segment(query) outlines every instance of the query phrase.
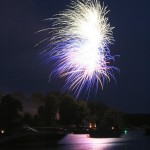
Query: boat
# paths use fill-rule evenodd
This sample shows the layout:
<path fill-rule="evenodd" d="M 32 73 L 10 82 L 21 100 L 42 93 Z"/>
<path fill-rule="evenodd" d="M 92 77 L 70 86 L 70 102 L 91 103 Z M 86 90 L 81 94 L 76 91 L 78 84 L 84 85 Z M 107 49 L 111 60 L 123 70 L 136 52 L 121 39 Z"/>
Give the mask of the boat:
<path fill-rule="evenodd" d="M 116 130 L 112 128 L 113 129 L 100 128 L 99 129 L 91 131 L 90 133 L 90 137 L 93 138 L 112 138 L 121 136 L 122 132 L 123 134 L 122 130 Z"/>
<path fill-rule="evenodd" d="M 22 147 L 31 146 L 41 146 L 56 145 L 60 139 L 62 139 L 66 134 L 66 133 L 58 129 L 52 130 L 47 130 L 49 131 L 44 130 L 44 131 L 31 128 L 32 127 L 28 127 L 24 128 L 18 132 L 10 136 L 2 137 L 4 138 L 0 139 L 0 147 L 9 147 L 24 146 Z"/>

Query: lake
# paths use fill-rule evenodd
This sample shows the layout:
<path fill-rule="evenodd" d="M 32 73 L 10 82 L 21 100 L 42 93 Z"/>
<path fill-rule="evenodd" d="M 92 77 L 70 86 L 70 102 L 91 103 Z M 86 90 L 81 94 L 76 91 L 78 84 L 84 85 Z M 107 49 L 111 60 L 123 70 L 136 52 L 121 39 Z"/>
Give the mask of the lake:
<path fill-rule="evenodd" d="M 18 148 L 11 148 L 11 150 L 13 149 L 18 150 L 150 150 L 150 136 L 146 136 L 143 131 L 131 131 L 133 132 L 128 132 L 128 134 L 127 135 L 123 135 L 119 138 L 90 138 L 88 134 L 70 134 L 66 135 L 63 139 L 60 140 L 58 145 L 57 146 L 39 147 L 30 147 L 22 148 L 24 147 Z"/>

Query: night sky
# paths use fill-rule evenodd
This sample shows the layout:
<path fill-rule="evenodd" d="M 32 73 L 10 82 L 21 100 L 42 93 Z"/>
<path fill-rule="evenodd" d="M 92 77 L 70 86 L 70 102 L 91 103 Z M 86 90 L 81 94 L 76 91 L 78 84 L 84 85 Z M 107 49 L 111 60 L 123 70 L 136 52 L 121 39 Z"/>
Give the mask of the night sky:
<path fill-rule="evenodd" d="M 63 80 L 54 81 L 53 83 L 48 83 L 50 71 L 50 64 L 45 63 L 44 59 L 39 54 L 42 48 L 40 46 L 35 48 L 34 45 L 44 38 L 44 34 L 34 34 L 37 30 L 44 28 L 49 27 L 49 23 L 42 20 L 50 17 L 56 13 L 64 9 L 69 2 L 69 0 L 0 0 L 0 77 L 0 91 L 7 93 L 11 93 L 17 91 L 21 91 L 26 94 L 30 94 L 35 91 L 47 92 L 50 91 L 60 91 L 60 88 L 63 83 Z M 113 31 L 115 40 L 114 44 L 110 46 L 112 56 L 113 55 L 120 55 L 120 58 L 116 59 L 115 65 L 120 69 L 120 73 L 116 74 L 116 84 L 113 80 L 108 84 L 104 86 L 104 90 L 99 89 L 97 94 L 92 93 L 90 99 L 95 99 L 103 101 L 107 105 L 129 113 L 150 113 L 150 89 L 149 91 L 150 83 L 150 38 L 150 0 L 103 0 L 110 10 L 108 15 L 110 24 L 116 28 Z"/>

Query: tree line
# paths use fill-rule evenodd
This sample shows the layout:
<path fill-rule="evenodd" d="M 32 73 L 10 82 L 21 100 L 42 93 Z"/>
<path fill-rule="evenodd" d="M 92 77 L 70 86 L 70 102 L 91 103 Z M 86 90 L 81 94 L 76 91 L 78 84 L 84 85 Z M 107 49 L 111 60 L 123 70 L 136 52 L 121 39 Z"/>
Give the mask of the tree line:
<path fill-rule="evenodd" d="M 34 114 L 30 112 L 25 112 L 24 109 L 22 102 L 26 100 L 25 99 L 23 95 L 21 94 L 1 95 L 0 98 L 0 127 L 2 128 L 6 128 L 10 129 L 14 127 L 17 127 L 22 124 L 26 124 L 30 126 L 37 127 L 57 127 L 61 126 L 66 128 L 73 125 L 77 127 L 78 126 L 95 127 L 99 127 L 101 126 L 110 128 L 112 127 L 119 128 L 117 129 L 123 128 L 124 124 L 124 113 L 123 113 L 119 111 L 108 107 L 103 103 L 100 101 L 89 100 L 89 101 L 80 100 L 76 100 L 70 95 L 63 94 L 59 93 L 53 93 L 43 94 L 39 92 L 36 92 L 32 94 L 32 95 L 29 102 L 35 103 L 37 108 Z"/>

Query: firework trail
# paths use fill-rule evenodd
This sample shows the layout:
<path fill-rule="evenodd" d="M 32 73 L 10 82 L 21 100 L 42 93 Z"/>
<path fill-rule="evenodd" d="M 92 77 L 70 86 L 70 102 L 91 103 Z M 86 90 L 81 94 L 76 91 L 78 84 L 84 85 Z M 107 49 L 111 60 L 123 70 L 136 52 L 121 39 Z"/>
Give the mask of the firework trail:
<path fill-rule="evenodd" d="M 110 81 L 110 78 L 114 78 L 113 70 L 118 70 L 115 66 L 110 66 L 110 62 L 115 58 L 110 54 L 109 45 L 113 43 L 114 39 L 112 35 L 112 31 L 113 29 L 108 22 L 108 18 L 106 17 L 107 11 L 105 6 L 100 4 L 99 0 L 78 0 L 74 1 L 72 0 L 70 4 L 67 9 L 53 16 L 52 18 L 46 19 L 52 23 L 51 27 L 44 29 L 38 32 L 44 31 L 47 32 L 50 36 L 41 42 L 48 42 L 48 47 L 41 53 L 47 55 L 50 62 L 53 63 L 52 72 L 53 77 L 59 77 L 64 78 L 66 82 L 63 88 L 64 91 L 68 90 L 69 91 L 73 91 L 77 98 L 84 88 L 88 95 L 93 87 L 97 91 L 99 84 L 103 88 L 104 83 Z"/>

